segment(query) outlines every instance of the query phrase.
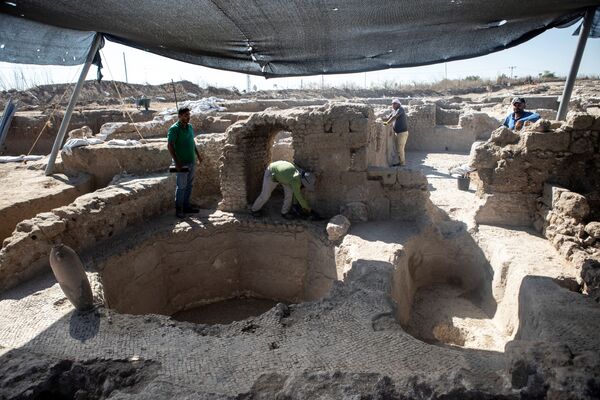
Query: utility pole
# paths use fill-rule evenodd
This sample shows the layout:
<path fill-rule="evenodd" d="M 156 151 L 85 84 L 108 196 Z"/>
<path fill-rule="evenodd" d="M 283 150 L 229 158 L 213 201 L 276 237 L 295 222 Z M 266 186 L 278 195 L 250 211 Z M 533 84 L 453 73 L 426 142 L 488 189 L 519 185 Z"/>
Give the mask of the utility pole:
<path fill-rule="evenodd" d="M 246 83 L 246 92 L 249 93 L 251 89 L 251 79 L 249 74 L 247 74 L 246 77 L 247 78 Z"/>
<path fill-rule="evenodd" d="M 444 63 L 445 71 L 445 78 L 446 82 L 448 80 L 447 67 L 447 62 Z"/>
<path fill-rule="evenodd" d="M 514 69 L 518 68 L 515 66 L 510 66 L 508 67 L 510 70 L 510 78 L 511 82 L 513 78 L 513 73 Z"/>
<path fill-rule="evenodd" d="M 321 75 L 321 90 L 324 90 L 324 75 Z"/>
<path fill-rule="evenodd" d="M 125 52 L 123 52 L 123 57 L 124 65 L 125 75 L 126 83 L 128 83 L 128 75 L 127 70 L 126 59 Z"/>
<path fill-rule="evenodd" d="M 366 90 L 367 88 L 367 74 L 365 71 L 364 76 L 364 86 Z"/>

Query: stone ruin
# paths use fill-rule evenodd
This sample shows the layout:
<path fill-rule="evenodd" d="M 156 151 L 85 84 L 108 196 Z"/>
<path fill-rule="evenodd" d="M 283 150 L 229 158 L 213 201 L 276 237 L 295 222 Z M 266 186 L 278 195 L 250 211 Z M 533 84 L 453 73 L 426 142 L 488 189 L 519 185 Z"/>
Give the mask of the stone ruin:
<path fill-rule="evenodd" d="M 600 391 L 600 309 L 598 302 L 600 259 L 599 215 L 600 117 L 574 113 L 566 123 L 542 120 L 517 133 L 499 127 L 499 121 L 481 110 L 485 103 L 409 100 L 409 162 L 406 168 L 387 167 L 392 134 L 377 121 L 385 112 L 376 99 L 348 102 L 296 101 L 228 102 L 225 110 L 193 114 L 192 124 L 204 133 L 195 140 L 202 156 L 191 200 L 203 207 L 200 214 L 176 221 L 173 215 L 174 176 L 165 172 L 170 162 L 164 135 L 174 117 L 165 113 L 145 122 L 108 122 L 94 132 L 108 141 L 62 153 L 58 170 L 67 176 L 79 176 L 87 185 L 44 210 L 32 207 L 31 214 L 21 213 L 0 249 L 0 398 L 149 398 L 256 399 L 359 398 L 414 399 L 469 398 L 597 398 Z M 274 212 L 263 218 L 250 217 L 248 207 L 259 193 L 265 166 L 275 159 L 288 159 L 318 175 L 316 190 L 306 196 L 313 208 L 345 229 L 328 229 L 327 222 L 287 221 Z M 75 312 L 48 271 L 48 254 L 56 242 L 70 246 L 82 257 L 98 307 L 89 313 Z M 464 152 L 460 159 L 470 164 L 477 190 L 459 193 L 453 177 L 423 159 L 425 152 Z M 145 138 L 132 146 L 116 146 L 109 139 L 138 139 Z M 56 388 L 55 382 L 74 382 L 69 390 Z M 277 207 L 282 198 L 275 192 L 271 207 Z M 433 194 L 442 191 L 443 204 Z"/>

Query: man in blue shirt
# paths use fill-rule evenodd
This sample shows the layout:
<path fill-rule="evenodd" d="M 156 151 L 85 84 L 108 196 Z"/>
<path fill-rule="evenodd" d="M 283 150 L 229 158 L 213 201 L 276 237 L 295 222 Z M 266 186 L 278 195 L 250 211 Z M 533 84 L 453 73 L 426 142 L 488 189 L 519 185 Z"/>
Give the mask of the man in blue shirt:
<path fill-rule="evenodd" d="M 520 130 L 523 126 L 525 121 L 529 121 L 534 122 L 540 119 L 540 115 L 536 113 L 532 112 L 525 111 L 526 102 L 524 98 L 520 97 L 516 97 L 512 99 L 513 112 L 508 115 L 504 120 L 503 125 L 511 129 L 516 130 Z"/>

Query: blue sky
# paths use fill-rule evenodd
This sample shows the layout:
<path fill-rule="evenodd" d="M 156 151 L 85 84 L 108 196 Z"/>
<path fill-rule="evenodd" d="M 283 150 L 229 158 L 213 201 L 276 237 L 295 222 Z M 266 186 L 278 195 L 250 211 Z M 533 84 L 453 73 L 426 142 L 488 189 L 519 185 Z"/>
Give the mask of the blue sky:
<path fill-rule="evenodd" d="M 575 25 L 565 29 L 552 29 L 521 45 L 499 52 L 476 58 L 421 67 L 386 70 L 364 73 L 323 76 L 325 86 L 339 86 L 350 84 L 362 87 L 382 84 L 387 81 L 408 84 L 415 82 L 434 82 L 444 79 L 446 72 L 449 79 L 462 78 L 473 74 L 484 78 L 495 78 L 503 73 L 510 77 L 510 67 L 514 65 L 513 74 L 520 77 L 528 75 L 536 76 L 545 69 L 562 76 L 566 75 L 570 67 L 575 50 L 578 38 L 572 35 Z M 216 70 L 180 62 L 108 42 L 103 51 L 104 73 L 105 79 L 125 80 L 123 52 L 127 61 L 128 77 L 130 83 L 148 83 L 155 84 L 186 79 L 203 86 L 237 87 L 241 90 L 247 87 L 247 75 Z M 15 87 L 23 90 L 23 80 L 26 85 L 52 83 L 75 82 L 80 67 L 35 66 L 0 63 L 0 90 Z M 321 86 L 321 75 L 312 77 L 267 79 L 251 76 L 251 86 L 255 85 L 260 89 L 287 88 L 299 88 L 301 84 L 305 87 L 308 85 Z M 579 71 L 580 75 L 600 75 L 600 39 L 589 38 Z M 88 79 L 95 78 L 95 68 L 88 74 Z"/>

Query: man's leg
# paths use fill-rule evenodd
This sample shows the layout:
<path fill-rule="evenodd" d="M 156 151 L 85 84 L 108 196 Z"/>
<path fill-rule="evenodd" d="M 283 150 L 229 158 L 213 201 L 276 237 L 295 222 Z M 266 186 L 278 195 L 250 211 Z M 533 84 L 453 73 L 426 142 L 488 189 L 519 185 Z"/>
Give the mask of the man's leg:
<path fill-rule="evenodd" d="M 265 171 L 263 178 L 263 183 L 261 193 L 254 203 L 251 209 L 253 213 L 260 210 L 269 199 L 271 196 L 272 192 L 276 187 L 279 184 L 273 180 L 272 174 L 268 168 Z"/>
<path fill-rule="evenodd" d="M 405 146 L 409 135 L 408 131 L 407 131 L 397 134 L 397 135 L 398 156 L 400 165 L 405 165 L 406 160 L 405 157 Z"/>
<path fill-rule="evenodd" d="M 187 179 L 186 184 L 184 189 L 183 202 L 183 207 L 185 212 L 197 212 L 197 210 L 192 208 L 190 203 L 190 199 L 192 192 L 193 188 L 193 184 L 195 173 L 195 163 L 185 164 L 189 168 L 189 172 L 187 174 Z"/>
<path fill-rule="evenodd" d="M 283 186 L 284 194 L 284 200 L 281 212 L 283 216 L 289 213 L 292 205 L 293 196 L 293 192 L 291 187 L 287 185 L 281 185 Z"/>
<path fill-rule="evenodd" d="M 185 196 L 185 189 L 187 185 L 188 176 L 187 178 L 188 172 L 176 172 L 176 189 L 175 193 L 176 215 L 179 217 L 183 217 L 184 200 Z"/>
<path fill-rule="evenodd" d="M 394 132 L 392 131 L 391 136 L 392 134 L 391 140 L 390 147 L 391 145 L 390 156 L 390 163 L 388 163 L 392 166 L 396 166 L 399 165 L 400 161 L 399 162 L 398 143 L 398 135 Z"/>

